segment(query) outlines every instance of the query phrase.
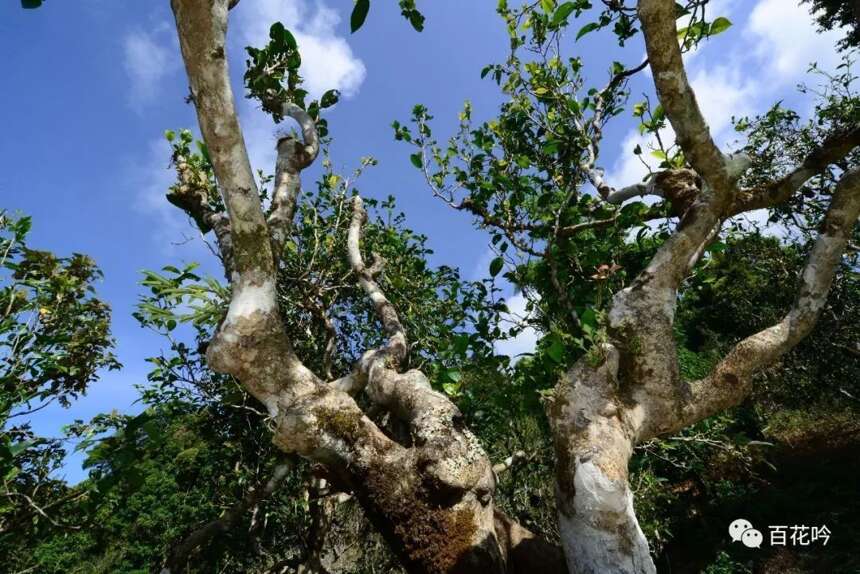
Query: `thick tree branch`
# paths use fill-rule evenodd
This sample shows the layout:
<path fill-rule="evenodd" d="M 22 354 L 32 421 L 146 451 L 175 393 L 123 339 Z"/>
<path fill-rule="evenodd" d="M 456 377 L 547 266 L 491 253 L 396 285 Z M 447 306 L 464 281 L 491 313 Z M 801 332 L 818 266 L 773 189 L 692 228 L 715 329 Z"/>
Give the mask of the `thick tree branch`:
<path fill-rule="evenodd" d="M 385 408 L 409 424 L 415 437 L 423 444 L 439 441 L 440 431 L 446 427 L 450 430 L 444 434 L 458 435 L 453 430 L 455 421 L 461 418 L 459 411 L 445 396 L 432 390 L 426 377 L 416 369 L 400 375 L 396 370 L 406 357 L 408 349 L 406 333 L 393 306 L 382 291 L 375 279 L 371 268 L 366 267 L 361 254 L 360 242 L 363 226 L 368 218 L 360 196 L 355 196 L 352 201 L 353 215 L 349 229 L 347 245 L 349 262 L 358 279 L 359 283 L 372 303 L 381 321 L 388 340 L 382 348 L 366 353 L 360 362 L 357 376 L 366 381 L 368 394 L 375 403 Z M 378 268 L 380 259 L 377 255 L 373 268 Z M 470 449 L 474 445 L 465 445 Z"/>
<path fill-rule="evenodd" d="M 255 275 L 244 281 L 260 280 L 274 276 L 272 259 L 269 252 L 267 228 L 235 107 L 234 96 L 230 85 L 225 43 L 228 5 L 227 0 L 214 0 L 206 2 L 191 0 L 172 0 L 182 53 L 198 118 L 199 124 L 228 213 L 233 233 L 235 271 L 241 275 Z"/>
<path fill-rule="evenodd" d="M 290 233 L 301 187 L 300 172 L 312 164 L 319 152 L 320 146 L 318 134 L 315 123 L 309 114 L 294 104 L 290 103 L 284 105 L 284 115 L 293 118 L 302 127 L 303 141 L 299 142 L 291 136 L 284 137 L 278 141 L 275 183 L 271 206 L 267 219 L 267 223 L 271 234 L 274 253 L 279 258 Z"/>
<path fill-rule="evenodd" d="M 571 572 L 635 574 L 653 574 L 655 570 L 649 555 L 647 542 L 637 522 L 633 508 L 633 498 L 628 482 L 628 465 L 636 437 L 642 424 L 642 410 L 631 405 L 621 391 L 618 377 L 621 357 L 617 349 L 609 343 L 595 348 L 591 359 L 582 358 L 562 376 L 547 404 L 547 414 L 553 433 L 556 456 L 556 477 L 559 525 L 568 565 Z"/>
<path fill-rule="evenodd" d="M 270 236 L 239 123 L 229 77 L 225 48 L 228 7 L 228 0 L 171 0 L 181 49 L 202 134 L 228 214 L 232 244 L 231 302 L 226 316 L 207 351 L 207 358 L 211 367 L 217 371 L 234 375 L 274 415 L 277 411 L 281 393 L 289 387 L 292 397 L 311 392 L 318 380 L 299 360 L 286 336 L 277 306 L 275 265 Z M 245 352 L 253 347 L 254 353 Z"/>
<path fill-rule="evenodd" d="M 325 466 L 327 471 L 355 494 L 365 511 L 411 572 L 504 571 L 504 548 L 497 539 L 492 498 L 495 483 L 492 467 L 478 440 L 466 429 L 459 410 L 444 394 L 434 391 L 426 377 L 418 371 L 397 372 L 407 353 L 406 332 L 374 276 L 380 265 L 366 266 L 360 252 L 361 231 L 366 217 L 360 198 L 355 200 L 348 238 L 349 263 L 380 317 L 388 341 L 382 349 L 366 353 L 354 377 L 372 400 L 405 421 L 412 431 L 402 445 L 385 434 L 338 385 L 324 384 L 299 361 L 287 336 L 276 299 L 276 267 L 270 230 L 262 207 L 239 126 L 227 70 L 225 39 L 229 0 L 171 0 L 181 46 L 202 133 L 229 219 L 232 242 L 231 302 L 225 318 L 206 353 L 212 369 L 235 376 L 268 410 L 275 423 L 273 443 L 284 452 L 293 452 Z M 315 158 L 319 146 L 310 125 L 297 113 L 305 141 L 281 152 L 281 175 L 302 168 Z M 273 205 L 275 227 L 283 229 L 293 217 L 298 183 L 283 186 Z"/>
<path fill-rule="evenodd" d="M 800 342 L 813 328 L 823 306 L 844 250 L 860 214 L 860 168 L 854 168 L 843 175 L 837 186 L 817 239 L 810 253 L 801 276 L 797 299 L 793 307 L 782 321 L 739 342 L 715 368 L 711 375 L 689 385 L 689 392 L 684 403 L 683 417 L 676 426 L 677 430 L 740 403 L 751 391 L 753 375 L 774 362 Z"/>
<path fill-rule="evenodd" d="M 828 138 L 816 149 L 807 156 L 802 163 L 782 178 L 760 189 L 742 190 L 731 209 L 733 215 L 778 205 L 790 199 L 809 179 L 825 170 L 829 166 L 846 157 L 852 150 L 860 145 L 860 125 L 850 130 L 835 134 Z"/>
<path fill-rule="evenodd" d="M 647 53 L 659 99 L 675 132 L 678 143 L 691 165 L 722 201 L 728 201 L 732 195 L 737 174 L 730 173 L 723 155 L 714 142 L 688 80 L 683 63 L 676 25 L 675 2 L 671 0 L 639 0 L 638 11 L 645 39 Z"/>

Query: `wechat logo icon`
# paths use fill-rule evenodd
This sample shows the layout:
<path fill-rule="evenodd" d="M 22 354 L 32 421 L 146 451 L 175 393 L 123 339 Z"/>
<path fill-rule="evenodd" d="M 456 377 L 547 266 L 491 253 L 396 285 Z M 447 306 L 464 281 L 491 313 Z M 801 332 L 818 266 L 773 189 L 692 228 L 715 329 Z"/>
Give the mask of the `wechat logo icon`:
<path fill-rule="evenodd" d="M 735 519 L 729 526 L 729 533 L 733 543 L 740 541 L 743 545 L 749 548 L 760 548 L 763 539 L 762 533 L 754 528 L 750 521 L 743 519 Z"/>

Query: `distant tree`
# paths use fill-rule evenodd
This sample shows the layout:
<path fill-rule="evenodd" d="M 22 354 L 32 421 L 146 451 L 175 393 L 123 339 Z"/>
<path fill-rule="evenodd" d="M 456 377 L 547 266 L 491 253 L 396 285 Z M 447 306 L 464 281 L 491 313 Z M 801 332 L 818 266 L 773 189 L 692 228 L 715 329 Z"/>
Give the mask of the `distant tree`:
<path fill-rule="evenodd" d="M 845 49 L 860 46 L 860 2 L 856 0 L 804 0 L 812 4 L 812 9 L 817 21 L 823 30 L 828 30 L 842 28 L 846 28 L 846 36 L 840 45 Z"/>
<path fill-rule="evenodd" d="M 102 276 L 91 258 L 78 254 L 63 258 L 29 247 L 26 240 L 32 221 L 27 217 L 14 217 L 0 211 L 0 482 L 0 548 L 8 535 L 66 525 L 63 509 L 71 500 L 84 494 L 81 490 L 68 488 L 63 481 L 53 478 L 52 473 L 61 467 L 65 453 L 62 442 L 55 437 L 43 438 L 33 433 L 27 417 L 53 403 L 68 407 L 97 377 L 100 370 L 120 367 L 112 352 L 113 342 L 109 329 L 110 311 L 107 305 L 94 296 L 93 283 Z"/>

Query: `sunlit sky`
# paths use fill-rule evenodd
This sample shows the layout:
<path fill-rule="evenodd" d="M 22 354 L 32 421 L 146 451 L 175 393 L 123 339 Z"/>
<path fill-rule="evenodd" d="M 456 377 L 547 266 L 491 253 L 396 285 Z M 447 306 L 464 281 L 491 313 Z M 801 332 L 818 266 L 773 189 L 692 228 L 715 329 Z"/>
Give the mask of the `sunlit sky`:
<path fill-rule="evenodd" d="M 45 436 L 59 436 L 62 425 L 109 410 L 134 411 L 137 394 L 132 385 L 145 383 L 146 357 L 158 354 L 165 341 L 141 328 L 131 316 L 139 292 L 140 271 L 196 261 L 209 273 L 221 277 L 215 261 L 184 216 L 163 199 L 172 177 L 164 129 L 197 128 L 192 108 L 183 101 L 188 91 L 168 1 L 47 0 L 40 10 L 24 11 L 16 0 L 0 3 L 0 104 L 3 135 L 0 139 L 0 207 L 34 216 L 31 246 L 65 255 L 78 251 L 93 256 L 105 274 L 97 293 L 113 307 L 113 329 L 123 370 L 106 374 L 68 410 L 52 406 L 33 416 L 34 429 Z M 503 61 L 509 47 L 503 23 L 495 13 L 496 0 L 418 0 L 427 18 L 425 32 L 417 34 L 401 17 L 394 0 L 374 0 L 366 25 L 352 36 L 347 29 L 352 0 L 243 0 L 230 14 L 229 53 L 242 123 L 255 169 L 273 170 L 276 127 L 242 96 L 243 46 L 264 44 L 270 24 L 279 20 L 295 33 L 303 59 L 302 74 L 312 95 L 337 87 L 345 97 L 328 115 L 333 138 L 332 157 L 335 166 L 349 172 L 367 154 L 380 160 L 358 183 L 363 195 L 373 197 L 395 196 L 411 227 L 429 237 L 433 263 L 459 267 L 467 279 L 483 276 L 490 258 L 486 233 L 474 229 L 467 215 L 453 212 L 434 198 L 408 159 L 409 149 L 392 139 L 391 121 L 408 119 L 414 103 L 426 104 L 436 118 L 434 134 L 444 137 L 452 132 L 465 99 L 472 100 L 476 120 L 492 117 L 502 97 L 492 80 L 478 77 L 484 65 Z M 816 34 L 806 8 L 794 0 L 714 0 L 709 14 L 727 16 L 735 25 L 687 57 L 688 73 L 716 139 L 728 149 L 734 141 L 730 117 L 760 113 L 780 99 L 807 113 L 813 105 L 795 92 L 812 60 L 831 70 L 839 62 L 834 46 L 838 33 Z M 641 37 L 634 38 L 622 51 L 608 35 L 591 34 L 576 43 L 572 32 L 564 44 L 569 54 L 583 57 L 594 86 L 604 85 L 611 59 L 633 65 L 645 57 Z M 627 185 L 643 177 L 644 169 L 630 152 L 641 139 L 629 114 L 607 129 L 601 163 L 612 185 Z M 534 344 L 536 334 L 528 332 L 499 348 L 508 355 L 527 350 Z M 654 92 L 649 75 L 642 73 L 631 82 L 632 102 Z M 85 477 L 80 455 L 72 456 L 64 472 L 72 482 Z M 523 307 L 522 297 L 510 292 L 509 307 Z M 574 32 L 587 21 L 573 23 Z M 306 185 L 316 172 L 307 171 Z"/>

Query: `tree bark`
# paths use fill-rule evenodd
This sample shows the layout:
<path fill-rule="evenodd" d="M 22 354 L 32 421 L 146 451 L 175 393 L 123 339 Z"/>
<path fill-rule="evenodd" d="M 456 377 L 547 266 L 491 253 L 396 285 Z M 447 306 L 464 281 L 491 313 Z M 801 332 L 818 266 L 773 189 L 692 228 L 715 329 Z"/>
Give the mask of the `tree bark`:
<path fill-rule="evenodd" d="M 172 0 L 182 53 L 201 130 L 224 203 L 229 225 L 219 227 L 219 243 L 229 246 L 231 294 L 229 309 L 207 350 L 207 362 L 213 370 L 233 376 L 266 407 L 275 425 L 273 443 L 286 453 L 295 453 L 321 465 L 354 495 L 409 572 L 435 574 L 476 572 L 505 573 L 540 547 L 533 535 L 508 519 L 501 529 L 493 502 L 495 480 L 490 461 L 475 437 L 466 429 L 460 412 L 446 396 L 433 390 L 427 378 L 419 371 L 400 372 L 399 367 L 408 349 L 406 335 L 395 310 L 373 278 L 378 266 L 365 267 L 360 250 L 361 230 L 366 217 L 360 198 L 354 201 L 347 254 L 357 281 L 373 304 L 388 340 L 382 348 L 367 351 L 348 378 L 327 382 L 303 365 L 286 333 L 276 295 L 280 251 L 289 234 L 299 195 L 300 172 L 316 158 L 319 147 L 315 126 L 307 114 L 286 103 L 284 114 L 300 122 L 304 142 L 286 138 L 279 141 L 275 195 L 266 215 L 253 178 L 229 80 L 225 40 L 229 0 Z M 409 428 L 411 440 L 404 445 L 389 436 L 366 416 L 351 395 L 364 391 L 372 403 L 389 411 Z M 173 197 L 173 203 L 190 213 L 201 208 L 198 200 Z"/>
<path fill-rule="evenodd" d="M 753 375 L 793 348 L 811 330 L 824 303 L 837 266 L 860 213 L 860 171 L 854 167 L 843 173 L 801 276 L 797 302 L 781 322 L 740 342 L 715 368 L 712 374 L 700 381 L 684 381 L 680 375 L 673 330 L 674 315 L 680 286 L 728 216 L 753 208 L 775 205 L 790 198 L 811 176 L 848 154 L 859 144 L 857 129 L 830 138 L 801 165 L 763 191 L 739 191 L 737 181 L 750 164 L 749 157 L 723 155 L 712 140 L 684 71 L 675 24 L 675 3 L 671 0 L 640 0 L 638 9 L 657 94 L 676 133 L 678 143 L 702 184 L 677 228 L 631 285 L 614 294 L 608 314 L 608 343 L 595 347 L 561 378 L 547 407 L 557 456 L 557 494 L 562 542 L 570 572 L 578 574 L 600 573 L 649 574 L 656 572 L 646 541 L 635 516 L 628 479 L 628 463 L 636 443 L 676 431 L 741 402 L 751 392 Z"/>
<path fill-rule="evenodd" d="M 555 439 L 558 510 L 560 531 L 569 571 L 578 574 L 596 574 L 608 572 L 623 574 L 656 573 L 646 539 L 638 524 L 633 508 L 633 497 L 628 484 L 628 465 L 637 434 L 641 426 L 640 410 L 628 408 L 622 401 L 618 386 L 619 353 L 612 345 L 605 345 L 598 356 L 581 361 L 562 378 L 549 404 L 548 412 Z"/>

